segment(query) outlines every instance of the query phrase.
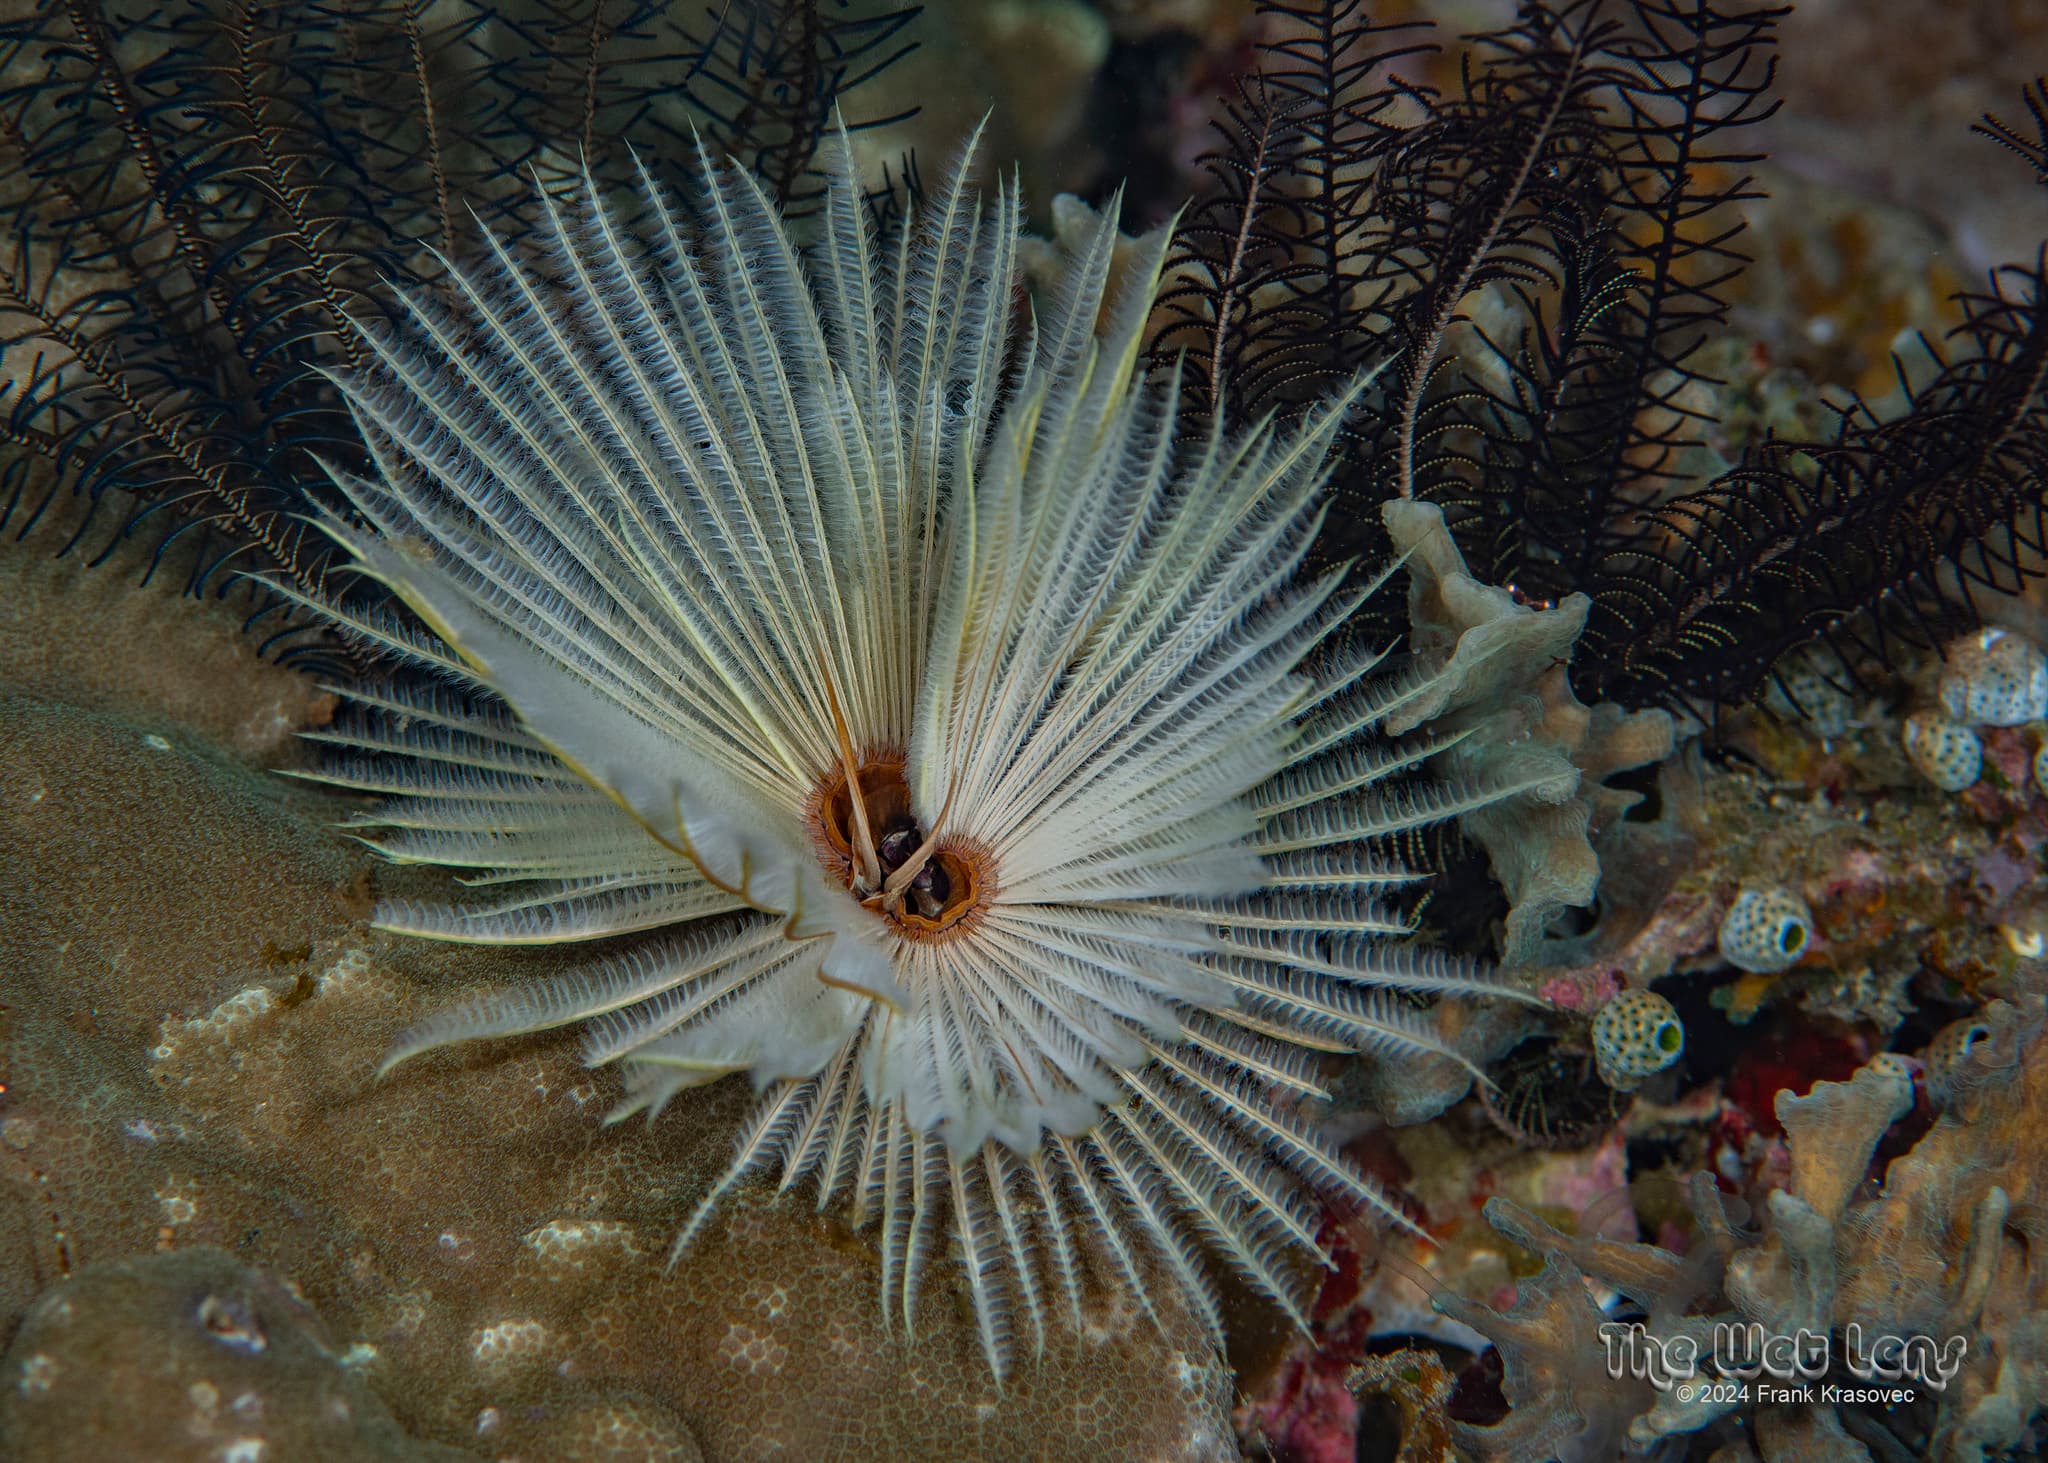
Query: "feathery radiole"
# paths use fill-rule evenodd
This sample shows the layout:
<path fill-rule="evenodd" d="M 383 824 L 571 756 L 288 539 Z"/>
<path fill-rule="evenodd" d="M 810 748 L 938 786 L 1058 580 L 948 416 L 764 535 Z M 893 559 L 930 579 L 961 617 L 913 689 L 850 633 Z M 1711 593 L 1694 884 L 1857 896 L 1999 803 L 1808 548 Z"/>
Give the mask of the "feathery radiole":
<path fill-rule="evenodd" d="M 376 924 L 431 939 L 529 945 L 634 935 L 623 953 L 441 1013 L 401 1038 L 385 1067 L 454 1041 L 584 1023 L 586 1059 L 623 1068 L 628 1111 L 658 1112 L 684 1088 L 745 1071 L 761 1091 L 733 1163 L 677 1239 L 678 1252 L 736 1181 L 764 1170 L 879 1228 L 885 1306 L 909 1327 L 929 1260 L 951 1230 L 991 1367 L 1006 1371 L 1020 1324 L 1036 1350 L 1053 1324 L 1077 1325 L 1089 1284 L 1126 1288 L 1148 1311 L 1162 1283 L 1220 1330 L 1207 1264 L 1219 1255 L 1299 1319 L 1319 1222 L 1306 1185 L 1392 1211 L 1291 1109 L 1318 1090 L 1317 1053 L 1438 1049 L 1401 992 L 1493 992 L 1486 977 L 1400 943 L 1408 922 L 1381 900 L 1411 876 L 1382 851 L 1385 837 L 1514 790 L 1384 790 L 1436 748 L 1372 735 L 1417 679 L 1372 677 L 1380 657 L 1327 643 L 1367 590 L 1292 579 L 1315 528 L 1324 457 L 1348 402 L 1338 399 L 1295 430 L 1176 443 L 1172 384 L 1140 381 L 1141 339 L 1166 239 L 1149 235 L 1113 281 L 1114 215 L 1085 241 L 1044 317 L 1017 324 L 1017 195 L 979 202 L 959 169 L 897 236 L 879 245 L 842 145 L 816 243 L 802 250 L 751 178 L 704 163 L 695 219 L 680 218 L 651 183 L 627 219 L 593 185 L 549 204 L 538 262 L 493 241 L 482 266 L 450 271 L 450 304 L 418 295 L 345 389 L 375 466 L 336 478 L 359 514 L 328 529 L 431 630 L 337 603 L 326 611 L 407 672 L 360 689 L 324 780 L 385 796 L 373 840 L 391 858 L 467 869 L 493 901 L 448 909 L 387 902 Z"/>

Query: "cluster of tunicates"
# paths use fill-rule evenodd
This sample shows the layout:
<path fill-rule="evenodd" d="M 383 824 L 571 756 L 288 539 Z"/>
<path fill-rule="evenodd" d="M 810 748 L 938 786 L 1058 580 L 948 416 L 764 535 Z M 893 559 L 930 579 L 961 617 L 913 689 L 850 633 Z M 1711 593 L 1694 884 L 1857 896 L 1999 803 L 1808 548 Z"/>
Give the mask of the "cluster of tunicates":
<path fill-rule="evenodd" d="M 1908 759 L 1924 778 L 1945 791 L 1960 791 L 1976 783 L 1982 771 L 1983 753 L 1977 727 L 2016 727 L 2048 717 L 2048 658 L 2034 642 L 2009 630 L 1991 626 L 1953 642 L 1944 650 L 1944 664 L 1936 684 L 1937 707 L 1913 713 L 1905 721 L 1901 737 Z M 2038 752 L 2033 766 L 2036 781 L 2048 789 L 2048 759 Z"/>

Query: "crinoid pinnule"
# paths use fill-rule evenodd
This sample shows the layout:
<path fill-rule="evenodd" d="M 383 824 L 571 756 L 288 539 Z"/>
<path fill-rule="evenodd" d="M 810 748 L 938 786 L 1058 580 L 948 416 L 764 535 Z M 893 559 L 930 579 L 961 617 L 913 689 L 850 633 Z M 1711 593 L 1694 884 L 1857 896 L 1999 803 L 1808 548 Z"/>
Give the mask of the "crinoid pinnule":
<path fill-rule="evenodd" d="M 1169 1275 L 1216 1325 L 1207 1263 L 1220 1255 L 1297 1316 L 1318 1222 L 1304 1184 L 1387 1207 L 1291 1109 L 1318 1089 L 1318 1052 L 1437 1049 L 1401 991 L 1492 992 L 1487 977 L 1397 943 L 1410 926 L 1384 899 L 1408 879 L 1381 840 L 1514 789 L 1434 790 L 1408 776 L 1436 747 L 1376 740 L 1373 728 L 1417 683 L 1370 678 L 1381 657 L 1329 641 L 1368 589 L 1290 581 L 1315 531 L 1324 457 L 1349 400 L 1336 400 L 1293 429 L 1176 443 L 1173 383 L 1144 384 L 1140 341 L 1165 242 L 1149 236 L 1113 281 L 1114 215 L 1085 244 L 1044 316 L 1018 327 L 1015 193 L 977 201 L 959 169 L 901 233 L 880 245 L 842 154 L 813 245 L 801 250 L 753 180 L 708 164 L 692 221 L 649 190 L 628 218 L 591 187 L 547 206 L 545 257 L 453 272 L 454 304 L 409 300 L 410 319 L 345 386 L 377 472 L 339 480 L 361 517 L 329 528 L 433 633 L 332 607 L 354 633 L 444 689 L 364 688 L 327 780 L 387 796 L 374 836 L 392 856 L 474 870 L 503 902 L 451 909 L 383 906 L 382 927 L 459 942 L 536 943 L 637 935 L 624 954 L 439 1015 L 400 1040 L 389 1064 L 450 1042 L 585 1022 L 588 1060 L 622 1065 L 630 1110 L 658 1111 L 686 1087 L 744 1071 L 764 1090 L 733 1163 L 677 1244 L 743 1176 L 765 1169 L 880 1228 L 885 1304 L 909 1324 L 930 1258 L 953 1233 L 992 1367 L 1077 1317 L 1090 1278 L 1138 1297 Z"/>

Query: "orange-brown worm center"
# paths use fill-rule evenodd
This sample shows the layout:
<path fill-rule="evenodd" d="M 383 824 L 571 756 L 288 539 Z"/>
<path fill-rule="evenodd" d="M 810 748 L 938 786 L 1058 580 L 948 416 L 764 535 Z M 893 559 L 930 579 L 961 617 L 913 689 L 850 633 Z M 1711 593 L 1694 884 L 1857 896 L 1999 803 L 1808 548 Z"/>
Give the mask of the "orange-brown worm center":
<path fill-rule="evenodd" d="M 868 907 L 884 917 L 906 938 L 924 941 L 950 940 L 969 932 L 992 901 L 997 888 L 987 850 L 967 840 L 945 837 L 938 841 L 893 908 L 885 907 L 881 891 L 861 888 L 854 846 L 853 791 L 841 766 L 827 772 L 806 803 L 806 820 L 821 863 Z M 881 748 L 864 752 L 854 775 L 884 880 L 901 868 L 925 842 L 925 832 L 916 821 L 906 776 L 906 757 L 899 749 Z"/>

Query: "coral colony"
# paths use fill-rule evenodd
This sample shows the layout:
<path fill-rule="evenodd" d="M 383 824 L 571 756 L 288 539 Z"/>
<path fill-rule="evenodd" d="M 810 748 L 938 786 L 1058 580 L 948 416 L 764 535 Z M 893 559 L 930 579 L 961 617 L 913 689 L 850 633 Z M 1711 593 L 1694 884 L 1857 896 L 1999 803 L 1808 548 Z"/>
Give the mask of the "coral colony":
<path fill-rule="evenodd" d="M 308 8 L 42 0 L 0 21 L 0 747 L 1 931 L 0 1191 L 26 1240 L 6 1251 L 0 1455 L 174 1457 L 1004 1457 L 1978 1463 L 2039 1453 L 2048 1385 L 2048 615 L 2048 251 L 1941 288 L 1887 265 L 1935 226 L 1872 198 L 1771 209 L 1784 10 L 1683 0 L 1522 0 L 1499 28 L 1463 37 L 1356 0 L 1130 6 L 1023 0 L 928 7 L 363 0 Z M 2048 197 L 2048 83 L 2032 81 L 1964 137 L 2034 218 Z M 1892 363 L 1888 386 L 1829 378 L 1816 345 L 1851 319 L 1887 322 L 1842 345 Z M 949 70 L 993 87 L 982 128 L 929 92 Z M 1078 169 L 1094 203 L 1032 191 Z"/>

